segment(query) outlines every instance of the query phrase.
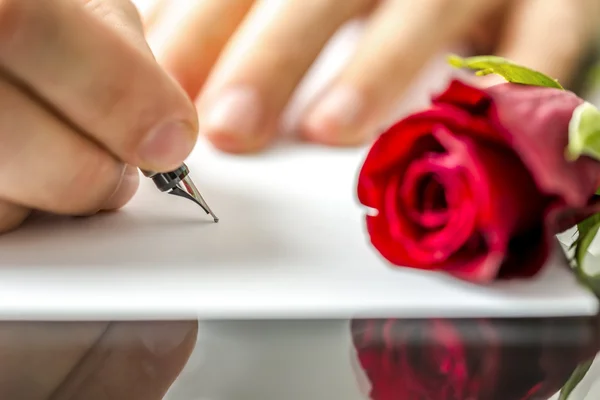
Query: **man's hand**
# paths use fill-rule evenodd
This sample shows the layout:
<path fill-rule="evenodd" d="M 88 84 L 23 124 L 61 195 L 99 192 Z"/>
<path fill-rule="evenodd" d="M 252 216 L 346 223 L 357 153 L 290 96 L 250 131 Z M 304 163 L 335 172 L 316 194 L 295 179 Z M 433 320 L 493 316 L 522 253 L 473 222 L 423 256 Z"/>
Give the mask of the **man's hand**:
<path fill-rule="evenodd" d="M 145 42 L 137 10 L 128 0 L 57 0 L 51 1 L 25 0 L 0 0 L 0 144 L 0 232 L 16 228 L 34 210 L 69 215 L 86 215 L 102 210 L 111 210 L 123 206 L 136 192 L 139 177 L 136 167 L 162 172 L 179 166 L 195 145 L 197 131 L 197 115 L 192 103 L 185 93 L 155 61 Z"/>
<path fill-rule="evenodd" d="M 387 118 L 391 110 L 420 70 L 439 51 L 459 41 L 469 40 L 484 52 L 492 52 L 546 73 L 568 84 L 580 59 L 589 46 L 600 22 L 600 0 L 255 0 L 152 0 L 157 3 L 149 11 L 146 19 L 149 41 L 159 61 L 183 86 L 191 97 L 197 99 L 202 130 L 218 148 L 232 152 L 248 152 L 264 148 L 274 136 L 282 113 L 296 87 L 332 35 L 349 20 L 363 16 L 367 18 L 367 25 L 357 51 L 333 83 L 307 111 L 303 118 L 302 133 L 314 141 L 334 145 L 350 145 L 365 142 Z M 257 18 L 267 19 L 256 32 L 253 27 Z"/>
<path fill-rule="evenodd" d="M 197 116 L 192 102 L 154 60 L 145 42 L 136 8 L 126 0 L 52 0 L 0 0 L 0 203 L 0 233 L 20 225 L 33 209 L 61 214 L 78 215 L 119 208 L 135 194 L 139 179 L 136 167 L 160 171 L 177 167 L 190 152 L 196 140 Z M 141 323 L 0 323 L 0 398 L 19 400 L 161 400 L 186 363 L 195 343 L 197 322 Z"/>

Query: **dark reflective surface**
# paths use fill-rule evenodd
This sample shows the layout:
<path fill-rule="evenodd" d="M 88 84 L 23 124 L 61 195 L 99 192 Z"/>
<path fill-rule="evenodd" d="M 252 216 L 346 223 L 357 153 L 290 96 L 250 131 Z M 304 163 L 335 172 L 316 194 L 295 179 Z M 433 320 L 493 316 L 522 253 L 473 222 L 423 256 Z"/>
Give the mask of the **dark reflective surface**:
<path fill-rule="evenodd" d="M 340 321 L 201 321 L 199 334 L 197 322 L 88 322 L 84 323 L 0 322 L 0 399 L 15 400 L 120 400 L 159 400 L 163 398 L 186 364 L 195 345 L 197 349 L 177 389 L 170 394 L 168 400 L 255 400 L 294 400 L 298 399 L 329 400 L 344 388 L 343 400 L 547 400 L 561 388 L 579 363 L 594 358 L 598 350 L 598 318 L 575 318 L 503 319 L 389 319 Z M 353 359 L 357 360 L 359 370 L 350 371 Z M 368 382 L 360 382 L 366 376 Z"/>

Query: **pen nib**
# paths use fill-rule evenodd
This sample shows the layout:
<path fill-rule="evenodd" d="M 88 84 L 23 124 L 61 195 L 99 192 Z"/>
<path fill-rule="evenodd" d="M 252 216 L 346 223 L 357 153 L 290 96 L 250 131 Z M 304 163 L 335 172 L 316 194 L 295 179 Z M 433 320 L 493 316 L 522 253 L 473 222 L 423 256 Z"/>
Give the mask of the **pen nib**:
<path fill-rule="evenodd" d="M 174 187 L 173 187 L 169 193 L 170 194 L 186 198 L 194 202 L 200 206 L 205 212 L 213 217 L 215 223 L 219 221 L 219 218 L 215 215 L 206 202 L 203 198 L 199 191 L 196 187 L 191 179 L 189 175 L 184 178 Z"/>

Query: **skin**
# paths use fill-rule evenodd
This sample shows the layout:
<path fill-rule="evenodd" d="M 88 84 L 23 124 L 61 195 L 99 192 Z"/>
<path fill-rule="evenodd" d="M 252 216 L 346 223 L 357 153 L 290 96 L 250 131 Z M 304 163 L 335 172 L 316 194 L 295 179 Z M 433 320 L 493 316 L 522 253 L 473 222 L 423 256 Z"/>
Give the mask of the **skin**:
<path fill-rule="evenodd" d="M 126 0 L 60 0 L 49 2 L 30 0 L 1 0 L 0 6 L 0 63 L 3 72 L 0 76 L 0 169 L 0 231 L 7 231 L 17 226 L 34 210 L 67 215 L 88 215 L 101 210 L 112 210 L 123 206 L 135 193 L 139 180 L 136 167 L 160 172 L 174 169 L 189 155 L 197 139 L 198 121 L 193 104 L 180 87 L 155 61 L 145 41 L 141 22 L 134 6 Z M 23 176 L 29 177 L 25 185 Z"/>
<path fill-rule="evenodd" d="M 72 215 L 86 215 L 122 207 L 132 198 L 139 184 L 138 168 L 162 172 L 176 167 L 190 154 L 200 129 L 216 147 L 228 152 L 243 153 L 262 150 L 273 141 L 280 116 L 294 90 L 331 35 L 344 23 L 360 16 L 368 19 L 367 27 L 356 54 L 303 118 L 302 133 L 309 140 L 332 145 L 352 145 L 364 142 L 421 68 L 439 49 L 459 40 L 468 40 L 481 49 L 488 49 L 568 82 L 597 27 L 600 3 L 596 0 L 379 0 L 279 0 L 268 22 L 249 38 L 246 34 L 255 15 L 270 10 L 265 3 L 248 0 L 158 1 L 145 16 L 146 29 L 156 60 L 145 41 L 143 25 L 135 8 L 127 0 L 0 0 L 0 233 L 18 228 L 33 211 Z M 161 399 L 184 366 L 195 344 L 197 322 L 30 323 L 0 323 L 0 398 L 36 400 Z M 240 51 L 243 37 L 250 51 Z"/>
<path fill-rule="evenodd" d="M 56 0 L 1 0 L 0 5 L 0 144 L 0 231 L 7 232 L 19 226 L 33 209 L 61 214 L 78 215 L 119 208 L 131 198 L 137 189 L 138 173 L 131 165 L 162 171 L 175 167 L 188 155 L 196 139 L 197 117 L 193 104 L 181 89 L 154 60 L 144 39 L 142 26 L 136 9 L 128 1 Z M 0 328 L 0 398 L 20 400 L 106 400 L 111 399 L 160 400 L 184 367 L 196 342 L 197 322 L 169 322 L 135 322 L 56 323 L 2 322 Z M 151 132 L 172 120 L 185 128 L 158 139 L 158 147 L 144 144 Z"/>
<path fill-rule="evenodd" d="M 363 143 L 371 137 L 424 65 L 443 48 L 459 41 L 472 43 L 479 54 L 493 52 L 546 73 L 566 83 L 570 80 L 582 56 L 587 50 L 600 22 L 600 2 L 596 0 L 316 0 L 221 0 L 187 1 L 156 0 L 144 16 L 150 44 L 159 61 L 196 101 L 201 123 L 201 130 L 217 148 L 228 152 L 243 153 L 263 150 L 275 137 L 281 115 L 293 92 L 324 46 L 340 26 L 354 18 L 365 18 L 367 25 L 356 52 L 330 86 L 316 99 L 303 116 L 300 131 L 306 139 L 329 145 L 354 145 Z M 275 10 L 249 39 L 253 20 L 267 9 Z"/>

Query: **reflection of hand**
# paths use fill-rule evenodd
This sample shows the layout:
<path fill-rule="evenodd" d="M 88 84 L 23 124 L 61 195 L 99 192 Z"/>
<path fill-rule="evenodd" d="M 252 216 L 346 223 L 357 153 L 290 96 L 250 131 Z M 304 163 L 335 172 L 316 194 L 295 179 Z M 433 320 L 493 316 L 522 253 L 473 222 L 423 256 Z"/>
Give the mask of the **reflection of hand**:
<path fill-rule="evenodd" d="M 304 116 L 301 131 L 312 140 L 333 145 L 352 144 L 364 141 L 383 120 L 396 100 L 423 66 L 436 52 L 458 40 L 470 39 L 480 52 L 494 52 L 549 74 L 565 83 L 573 74 L 578 61 L 589 45 L 600 16 L 600 2 L 596 0 L 381 0 L 276 0 L 272 1 L 236 0 L 175 1 L 156 0 L 156 6 L 147 14 L 148 38 L 159 60 L 193 97 L 202 94 L 198 100 L 201 126 L 217 147 L 230 152 L 246 152 L 264 147 L 274 135 L 283 109 L 300 80 L 328 40 L 341 25 L 351 19 L 369 13 L 368 23 L 357 52 L 329 89 L 312 105 Z M 266 19 L 256 34 L 250 34 L 251 20 Z M 224 48 L 223 58 L 216 62 Z"/>
<path fill-rule="evenodd" d="M 0 327 L 0 398 L 18 400 L 161 400 L 186 363 L 195 344 L 197 329 L 197 323 L 187 322 L 51 323 L 42 322 L 35 323 L 1 322 Z"/>
<path fill-rule="evenodd" d="M 93 213 L 101 209 L 115 209 L 126 203 L 135 193 L 138 183 L 137 169 L 125 165 L 160 171 L 175 168 L 185 159 L 195 143 L 197 128 L 197 116 L 191 101 L 152 58 L 144 40 L 141 24 L 135 8 L 128 0 L 8 0 L 0 2 L 0 65 L 3 71 L 0 80 L 0 232 L 19 226 L 32 209 L 61 214 L 78 215 Z"/>

